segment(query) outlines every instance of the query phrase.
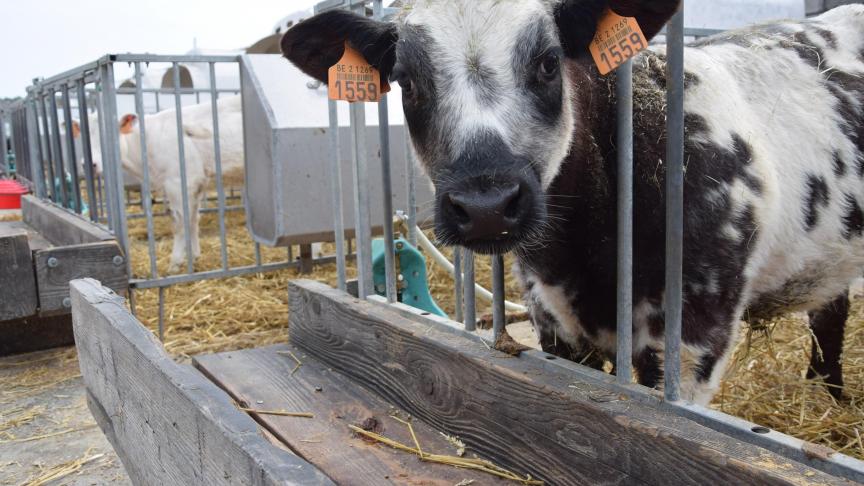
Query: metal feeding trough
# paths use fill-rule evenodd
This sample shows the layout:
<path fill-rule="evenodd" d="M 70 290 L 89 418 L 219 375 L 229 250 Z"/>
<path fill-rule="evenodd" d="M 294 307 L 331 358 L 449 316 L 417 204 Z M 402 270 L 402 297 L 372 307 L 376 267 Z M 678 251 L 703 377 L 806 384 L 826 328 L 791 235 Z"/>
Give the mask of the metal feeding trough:
<path fill-rule="evenodd" d="M 285 246 L 334 240 L 333 203 L 331 198 L 329 168 L 331 153 L 327 91 L 279 55 L 242 55 L 240 72 L 243 100 L 246 169 L 247 225 L 256 242 L 271 246 Z M 393 209 L 408 209 L 409 172 L 406 157 L 407 145 L 399 87 L 394 86 L 389 98 Z M 383 225 L 381 165 L 377 105 L 367 104 L 366 109 L 366 137 L 371 215 L 373 227 L 379 232 Z M 342 182 L 343 216 L 347 235 L 354 235 L 354 213 L 353 182 L 348 103 L 338 102 Z M 416 207 L 431 208 L 432 188 L 422 171 L 416 170 Z M 419 221 L 426 219 L 420 214 Z"/>

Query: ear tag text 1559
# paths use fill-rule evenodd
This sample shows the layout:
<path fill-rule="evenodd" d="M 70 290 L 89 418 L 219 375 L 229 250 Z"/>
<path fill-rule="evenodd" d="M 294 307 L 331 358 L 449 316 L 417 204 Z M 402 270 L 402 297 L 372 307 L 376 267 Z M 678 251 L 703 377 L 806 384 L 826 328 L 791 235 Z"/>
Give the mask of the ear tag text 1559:
<path fill-rule="evenodd" d="M 631 17 L 623 17 L 608 9 L 600 19 L 595 36 L 590 45 L 590 51 L 595 62 L 602 75 L 606 75 L 646 48 L 648 43 L 636 19 Z"/>
<path fill-rule="evenodd" d="M 353 48 L 346 42 L 343 56 L 337 63 L 328 69 L 328 92 L 330 100 L 342 100 L 352 102 L 379 102 L 382 95 L 389 91 L 389 86 L 386 82 L 382 83 L 379 71 L 366 61 L 362 54 Z"/>

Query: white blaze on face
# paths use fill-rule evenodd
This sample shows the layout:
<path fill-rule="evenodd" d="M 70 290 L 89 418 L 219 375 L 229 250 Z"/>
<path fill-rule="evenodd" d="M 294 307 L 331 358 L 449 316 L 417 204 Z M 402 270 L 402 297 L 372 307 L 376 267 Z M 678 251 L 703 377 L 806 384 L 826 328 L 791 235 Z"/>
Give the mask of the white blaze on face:
<path fill-rule="evenodd" d="M 439 140 L 447 150 L 444 155 L 454 160 L 467 150 L 471 150 L 470 143 L 480 135 L 495 135 L 505 142 L 513 154 L 525 157 L 539 167 L 544 189 L 551 183 L 568 151 L 574 122 L 570 104 L 570 89 L 562 58 L 564 110 L 553 124 L 539 122 L 532 98 L 522 84 L 527 71 L 515 69 L 522 62 L 518 57 L 524 32 L 534 26 L 554 40 L 558 38 L 550 3 L 538 0 L 417 0 L 404 18 L 405 24 L 422 28 L 435 42 L 426 48 L 434 69 L 437 91 L 437 124 L 440 128 Z"/>

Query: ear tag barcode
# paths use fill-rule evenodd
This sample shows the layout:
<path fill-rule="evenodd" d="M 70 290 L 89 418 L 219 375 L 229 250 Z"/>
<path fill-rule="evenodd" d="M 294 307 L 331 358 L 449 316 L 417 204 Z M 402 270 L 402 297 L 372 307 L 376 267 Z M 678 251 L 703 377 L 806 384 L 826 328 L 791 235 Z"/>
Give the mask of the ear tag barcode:
<path fill-rule="evenodd" d="M 382 95 L 389 91 L 389 86 L 386 82 L 382 83 L 379 71 L 366 61 L 362 54 L 353 48 L 346 42 L 343 56 L 337 63 L 328 69 L 328 92 L 330 100 L 342 100 L 352 102 L 379 102 Z"/>
<path fill-rule="evenodd" d="M 590 51 L 595 62 L 602 75 L 608 74 L 647 47 L 648 43 L 636 19 L 631 17 L 623 17 L 608 9 L 600 19 L 595 36 L 590 45 Z"/>

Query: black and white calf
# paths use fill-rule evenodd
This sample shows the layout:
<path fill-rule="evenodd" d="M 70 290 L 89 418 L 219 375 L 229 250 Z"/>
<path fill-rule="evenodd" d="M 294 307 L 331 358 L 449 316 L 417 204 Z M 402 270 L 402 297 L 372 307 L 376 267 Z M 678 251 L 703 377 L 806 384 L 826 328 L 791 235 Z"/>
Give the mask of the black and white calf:
<path fill-rule="evenodd" d="M 615 75 L 601 78 L 587 51 L 599 18 L 607 8 L 637 19 L 648 38 L 655 36 L 676 10 L 679 0 L 417 0 L 391 25 L 340 12 L 328 12 L 303 22 L 286 33 L 282 46 L 286 57 L 312 76 L 326 82 L 326 70 L 340 58 L 346 39 L 386 76 L 401 84 L 404 109 L 415 148 L 436 189 L 437 238 L 481 252 L 515 251 L 536 327 L 545 349 L 570 358 L 590 343 L 611 358 L 615 352 L 616 198 Z M 864 6 L 844 6 L 809 21 L 774 23 L 699 41 L 686 47 L 686 146 L 682 392 L 685 398 L 705 404 L 716 389 L 737 338 L 740 318 L 765 319 L 784 312 L 808 310 L 822 353 L 814 352 L 810 373 L 826 374 L 829 384 L 842 385 L 839 357 L 848 303 L 845 291 L 864 265 Z M 634 364 L 641 384 L 662 387 L 664 283 L 665 56 L 661 46 L 638 55 L 634 68 L 635 181 Z"/>

